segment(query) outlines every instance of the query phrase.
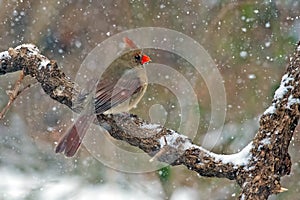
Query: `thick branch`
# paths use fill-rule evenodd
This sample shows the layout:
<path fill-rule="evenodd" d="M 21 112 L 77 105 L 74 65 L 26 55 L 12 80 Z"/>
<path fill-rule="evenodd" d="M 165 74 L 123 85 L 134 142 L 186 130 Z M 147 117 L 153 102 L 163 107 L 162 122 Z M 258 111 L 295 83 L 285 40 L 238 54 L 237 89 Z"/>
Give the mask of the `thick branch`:
<path fill-rule="evenodd" d="M 41 85 L 46 94 L 48 94 L 50 97 L 59 102 L 66 105 L 74 111 L 80 112 L 82 104 L 76 102 L 82 102 L 82 96 L 79 87 L 68 78 L 58 67 L 56 61 L 50 60 L 44 56 L 40 54 L 39 49 L 35 45 L 31 44 L 25 44 L 17 47 L 15 49 L 11 48 L 7 51 L 0 53 L 1 64 L 0 69 L 0 75 L 21 70 L 23 70 L 25 75 L 29 75 L 35 78 Z M 76 104 L 76 107 L 72 106 Z"/>
<path fill-rule="evenodd" d="M 276 92 L 272 104 L 261 117 L 259 130 L 252 142 L 247 145 L 242 151 L 236 154 L 228 155 L 219 155 L 208 151 L 192 143 L 191 140 L 175 131 L 162 127 L 156 124 L 150 124 L 137 116 L 128 114 L 106 115 L 98 115 L 98 120 L 101 126 L 105 127 L 114 138 L 125 141 L 132 145 L 140 148 L 151 156 L 156 156 L 158 160 L 174 165 L 185 165 L 188 169 L 193 170 L 203 176 L 214 177 L 220 177 L 236 180 L 242 189 L 240 199 L 266 199 L 269 195 L 283 191 L 280 185 L 280 178 L 285 175 L 290 173 L 291 165 L 290 157 L 288 153 L 288 147 L 299 118 L 299 111 L 298 107 L 300 102 L 299 80 L 300 54 L 300 44 L 298 47 L 287 69 L 286 73 L 283 77 L 279 88 Z M 46 93 L 55 100 L 66 105 L 75 112 L 79 112 L 82 110 L 86 92 L 74 83 L 68 79 L 58 67 L 56 62 L 47 58 L 40 54 L 39 50 L 32 44 L 18 46 L 14 49 L 11 48 L 7 51 L 0 53 L 1 64 L 0 67 L 0 75 L 20 70 L 24 71 L 25 75 L 29 75 L 37 79 Z"/>
<path fill-rule="evenodd" d="M 299 120 L 299 116 L 300 90 L 299 86 L 300 52 L 300 43 L 299 43 L 295 52 L 288 65 L 286 72 L 282 78 L 280 86 L 276 91 L 271 106 L 265 111 L 260 120 L 260 126 L 258 132 L 253 140 L 253 147 L 251 151 L 252 155 L 251 160 L 248 165 L 248 169 L 247 173 L 239 173 L 237 181 L 244 186 L 241 196 L 246 199 L 266 199 L 271 194 L 285 191 L 285 189 L 281 188 L 280 181 L 281 177 L 290 173 L 291 167 L 291 160 L 288 152 L 288 148 L 292 137 Z M 249 176 L 250 173 L 252 177 Z"/>

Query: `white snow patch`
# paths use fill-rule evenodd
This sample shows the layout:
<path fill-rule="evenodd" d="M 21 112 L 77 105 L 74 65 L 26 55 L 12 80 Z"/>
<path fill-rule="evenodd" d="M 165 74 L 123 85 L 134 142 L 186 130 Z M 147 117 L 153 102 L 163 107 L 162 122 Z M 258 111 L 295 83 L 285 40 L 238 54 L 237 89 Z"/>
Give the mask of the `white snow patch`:
<path fill-rule="evenodd" d="M 38 69 L 41 70 L 42 68 L 46 68 L 49 63 L 50 65 L 50 61 L 49 60 L 45 58 L 46 59 L 42 59 Z"/>
<path fill-rule="evenodd" d="M 183 150 L 186 150 L 192 148 L 192 147 L 200 149 L 204 151 L 205 149 L 202 148 L 198 146 L 194 145 L 190 142 L 187 140 L 188 141 L 184 143 L 182 147 L 183 147 Z"/>
<path fill-rule="evenodd" d="M 275 101 L 279 99 L 282 99 L 284 95 L 288 92 L 288 89 L 293 89 L 293 86 L 288 85 L 286 86 L 289 82 L 294 80 L 294 78 L 290 78 L 288 74 L 284 74 L 282 78 L 281 83 L 278 89 L 275 91 L 274 98 Z M 272 114 L 276 111 L 275 104 L 274 102 L 264 113 L 265 114 Z M 289 97 L 288 107 L 289 109 L 289 106 L 295 103 L 299 103 L 299 101 L 298 99 L 294 99 Z"/>
<path fill-rule="evenodd" d="M 0 52 L 0 59 L 10 58 L 10 56 L 8 52 L 9 51 L 3 51 L 5 52 Z"/>
<path fill-rule="evenodd" d="M 79 193 L 77 194 L 75 199 L 79 200 L 94 199 L 105 199 L 124 200 L 122 199 L 139 200 L 139 199 L 152 200 L 157 199 L 157 195 L 155 198 L 155 195 L 151 196 L 152 195 L 145 193 L 148 191 L 141 191 L 140 189 L 134 190 L 136 191 L 126 188 L 128 189 L 123 189 L 118 186 L 119 185 L 109 184 L 103 184 L 105 185 L 97 186 L 92 186 L 83 188 L 78 190 Z M 47 198 L 46 194 L 43 199 L 47 199 Z"/>
<path fill-rule="evenodd" d="M 264 139 L 261 141 L 260 142 L 260 146 L 259 144 L 258 149 L 260 152 L 262 148 L 267 145 L 271 143 L 270 138 L 266 138 Z"/>
<path fill-rule="evenodd" d="M 26 176 L 20 173 L 15 171 L 11 171 L 10 169 L 5 168 L 1 168 L 0 171 L 1 176 L 0 189 L 2 195 L 1 196 L 7 197 L 11 199 L 23 199 L 31 192 L 29 191 L 36 187 L 38 183 L 35 179 L 26 177 Z"/>
<path fill-rule="evenodd" d="M 64 199 L 66 196 L 66 194 L 70 194 L 80 190 L 81 192 L 82 190 L 82 188 L 80 186 L 80 179 L 76 178 L 63 177 L 59 177 L 61 178 L 57 181 L 50 182 L 46 182 L 41 189 L 42 189 L 42 193 L 41 191 L 37 196 L 39 197 L 36 199 Z"/>
<path fill-rule="evenodd" d="M 171 129 L 171 134 L 167 135 L 164 136 L 159 139 L 160 145 L 161 148 L 165 146 L 166 145 L 176 148 L 181 148 L 181 150 L 185 150 L 190 148 L 194 146 L 197 148 L 201 148 L 199 146 L 193 145 L 187 137 L 179 134 L 172 130 Z M 186 141 L 183 143 L 176 141 L 180 138 Z"/>
<path fill-rule="evenodd" d="M 282 77 L 283 82 L 287 84 L 291 81 L 295 80 L 293 79 L 295 78 L 288 77 L 288 75 L 283 79 Z"/>
<path fill-rule="evenodd" d="M 281 83 L 282 82 L 287 78 L 288 78 L 288 74 L 284 74 L 282 77 Z"/>
<path fill-rule="evenodd" d="M 279 88 L 275 91 L 274 99 L 282 99 L 284 95 L 288 90 L 287 87 L 282 84 L 281 84 Z"/>
<path fill-rule="evenodd" d="M 291 106 L 295 104 L 300 104 L 300 99 L 296 98 L 294 98 L 291 94 L 288 99 L 287 108 L 291 109 L 290 108 Z"/>
<path fill-rule="evenodd" d="M 267 145 L 271 143 L 270 140 L 270 138 L 267 138 L 263 139 L 260 143 L 264 145 Z"/>
<path fill-rule="evenodd" d="M 295 80 L 292 78 L 288 77 L 288 74 L 285 74 L 282 78 L 280 86 L 276 91 L 274 97 L 274 99 L 284 98 L 283 97 L 288 90 L 289 89 L 293 89 L 293 86 L 286 86 L 284 85 L 290 83 L 288 82 Z"/>
<path fill-rule="evenodd" d="M 158 192 L 162 190 L 162 189 L 158 182 L 151 181 L 146 181 L 140 178 L 137 185 L 131 184 L 123 185 L 111 183 L 110 182 L 102 184 L 89 184 L 84 178 L 73 176 L 74 177 L 64 175 L 60 176 L 54 175 L 48 169 L 47 173 L 27 173 L 7 167 L 0 167 L 0 175 L 2 180 L 0 183 L 0 199 L 8 199 L 12 200 L 23 199 L 27 199 L 30 197 L 34 197 L 34 199 L 46 199 L 50 200 L 73 199 L 79 200 L 90 199 L 125 199 L 136 200 L 143 199 L 148 200 L 161 199 L 162 194 Z M 117 180 L 121 182 L 123 177 L 120 174 Z"/>
<path fill-rule="evenodd" d="M 268 114 L 272 114 L 275 113 L 276 110 L 274 102 L 264 113 L 264 115 Z"/>
<path fill-rule="evenodd" d="M 239 152 L 234 154 L 228 155 L 223 155 L 211 153 L 209 153 L 214 155 L 211 155 L 217 159 L 215 160 L 221 160 L 223 164 L 224 163 L 231 163 L 236 166 L 247 165 L 250 159 L 251 155 L 250 151 L 253 146 L 251 141 L 248 145 Z"/>
<path fill-rule="evenodd" d="M 244 194 L 241 195 L 241 200 L 245 200 L 245 198 L 246 198 Z"/>
<path fill-rule="evenodd" d="M 168 135 L 164 136 L 159 139 L 160 145 L 161 148 L 166 145 L 169 145 L 170 146 L 176 141 L 177 137 L 180 137 L 179 134 L 178 134 L 175 132 L 174 131 L 172 135 Z"/>
<path fill-rule="evenodd" d="M 23 44 L 16 47 L 15 49 L 18 50 L 22 48 L 26 48 L 31 51 L 31 55 L 36 55 L 41 52 L 39 50 L 34 44 L 27 43 L 29 44 Z"/>
<path fill-rule="evenodd" d="M 158 124 L 147 124 L 145 123 L 141 125 L 140 128 L 146 129 L 150 130 L 157 129 L 157 132 L 160 132 L 161 130 L 161 128 L 158 128 L 161 126 Z"/>

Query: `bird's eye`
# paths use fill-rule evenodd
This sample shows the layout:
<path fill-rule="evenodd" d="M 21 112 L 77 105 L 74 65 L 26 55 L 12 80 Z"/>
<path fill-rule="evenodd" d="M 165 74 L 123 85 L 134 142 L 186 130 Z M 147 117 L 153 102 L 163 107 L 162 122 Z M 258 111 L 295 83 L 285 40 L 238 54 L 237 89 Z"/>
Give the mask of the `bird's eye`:
<path fill-rule="evenodd" d="M 141 56 L 138 54 L 137 55 L 136 53 L 135 58 L 138 62 L 141 60 Z"/>

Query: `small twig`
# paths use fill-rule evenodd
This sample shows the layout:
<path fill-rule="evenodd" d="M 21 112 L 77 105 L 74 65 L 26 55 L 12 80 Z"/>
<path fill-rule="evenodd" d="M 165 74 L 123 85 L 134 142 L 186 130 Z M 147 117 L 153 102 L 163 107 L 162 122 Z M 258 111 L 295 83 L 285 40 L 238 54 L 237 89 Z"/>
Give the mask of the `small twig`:
<path fill-rule="evenodd" d="M 7 104 L 2 110 L 0 113 L 0 120 L 2 120 L 5 116 L 8 111 L 13 103 L 20 94 L 32 85 L 30 84 L 26 86 L 22 89 L 20 89 L 21 85 L 22 82 L 25 76 L 23 71 L 21 71 L 21 73 L 12 90 L 7 90 L 7 95 L 9 96 L 9 100 Z"/>

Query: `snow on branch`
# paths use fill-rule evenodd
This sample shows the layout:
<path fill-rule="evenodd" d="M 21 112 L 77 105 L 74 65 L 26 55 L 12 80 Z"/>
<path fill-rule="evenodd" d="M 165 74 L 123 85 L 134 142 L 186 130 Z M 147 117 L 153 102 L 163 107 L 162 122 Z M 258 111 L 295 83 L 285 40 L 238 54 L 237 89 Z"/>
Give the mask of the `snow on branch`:
<path fill-rule="evenodd" d="M 135 115 L 124 113 L 113 115 L 98 115 L 97 117 L 99 124 L 107 129 L 111 136 L 119 140 L 125 141 L 132 145 L 141 149 L 157 160 L 174 165 L 184 165 L 190 170 L 196 171 L 201 176 L 226 178 L 236 181 L 242 189 L 239 199 L 267 199 L 270 195 L 285 191 L 287 190 L 280 185 L 280 178 L 285 175 L 289 175 L 291 168 L 291 160 L 288 152 L 288 148 L 299 119 L 300 87 L 298 86 L 300 77 L 300 44 L 298 44 L 295 52 L 290 61 L 285 74 L 282 78 L 280 86 L 275 93 L 272 104 L 264 113 L 261 117 L 259 130 L 251 142 L 242 150 L 238 153 L 230 155 L 222 155 L 211 152 L 195 144 L 187 137 L 173 130 L 163 127 L 158 124 L 152 124 L 142 119 Z M 79 112 L 82 110 L 85 97 L 83 90 L 66 76 L 59 68 L 54 60 L 50 60 L 46 57 L 40 54 L 39 48 L 32 44 L 24 44 L 0 53 L 1 64 L 0 65 L 0 75 L 21 70 L 27 75 L 31 76 L 38 81 L 45 92 L 53 99 L 67 106 L 75 112 Z"/>

